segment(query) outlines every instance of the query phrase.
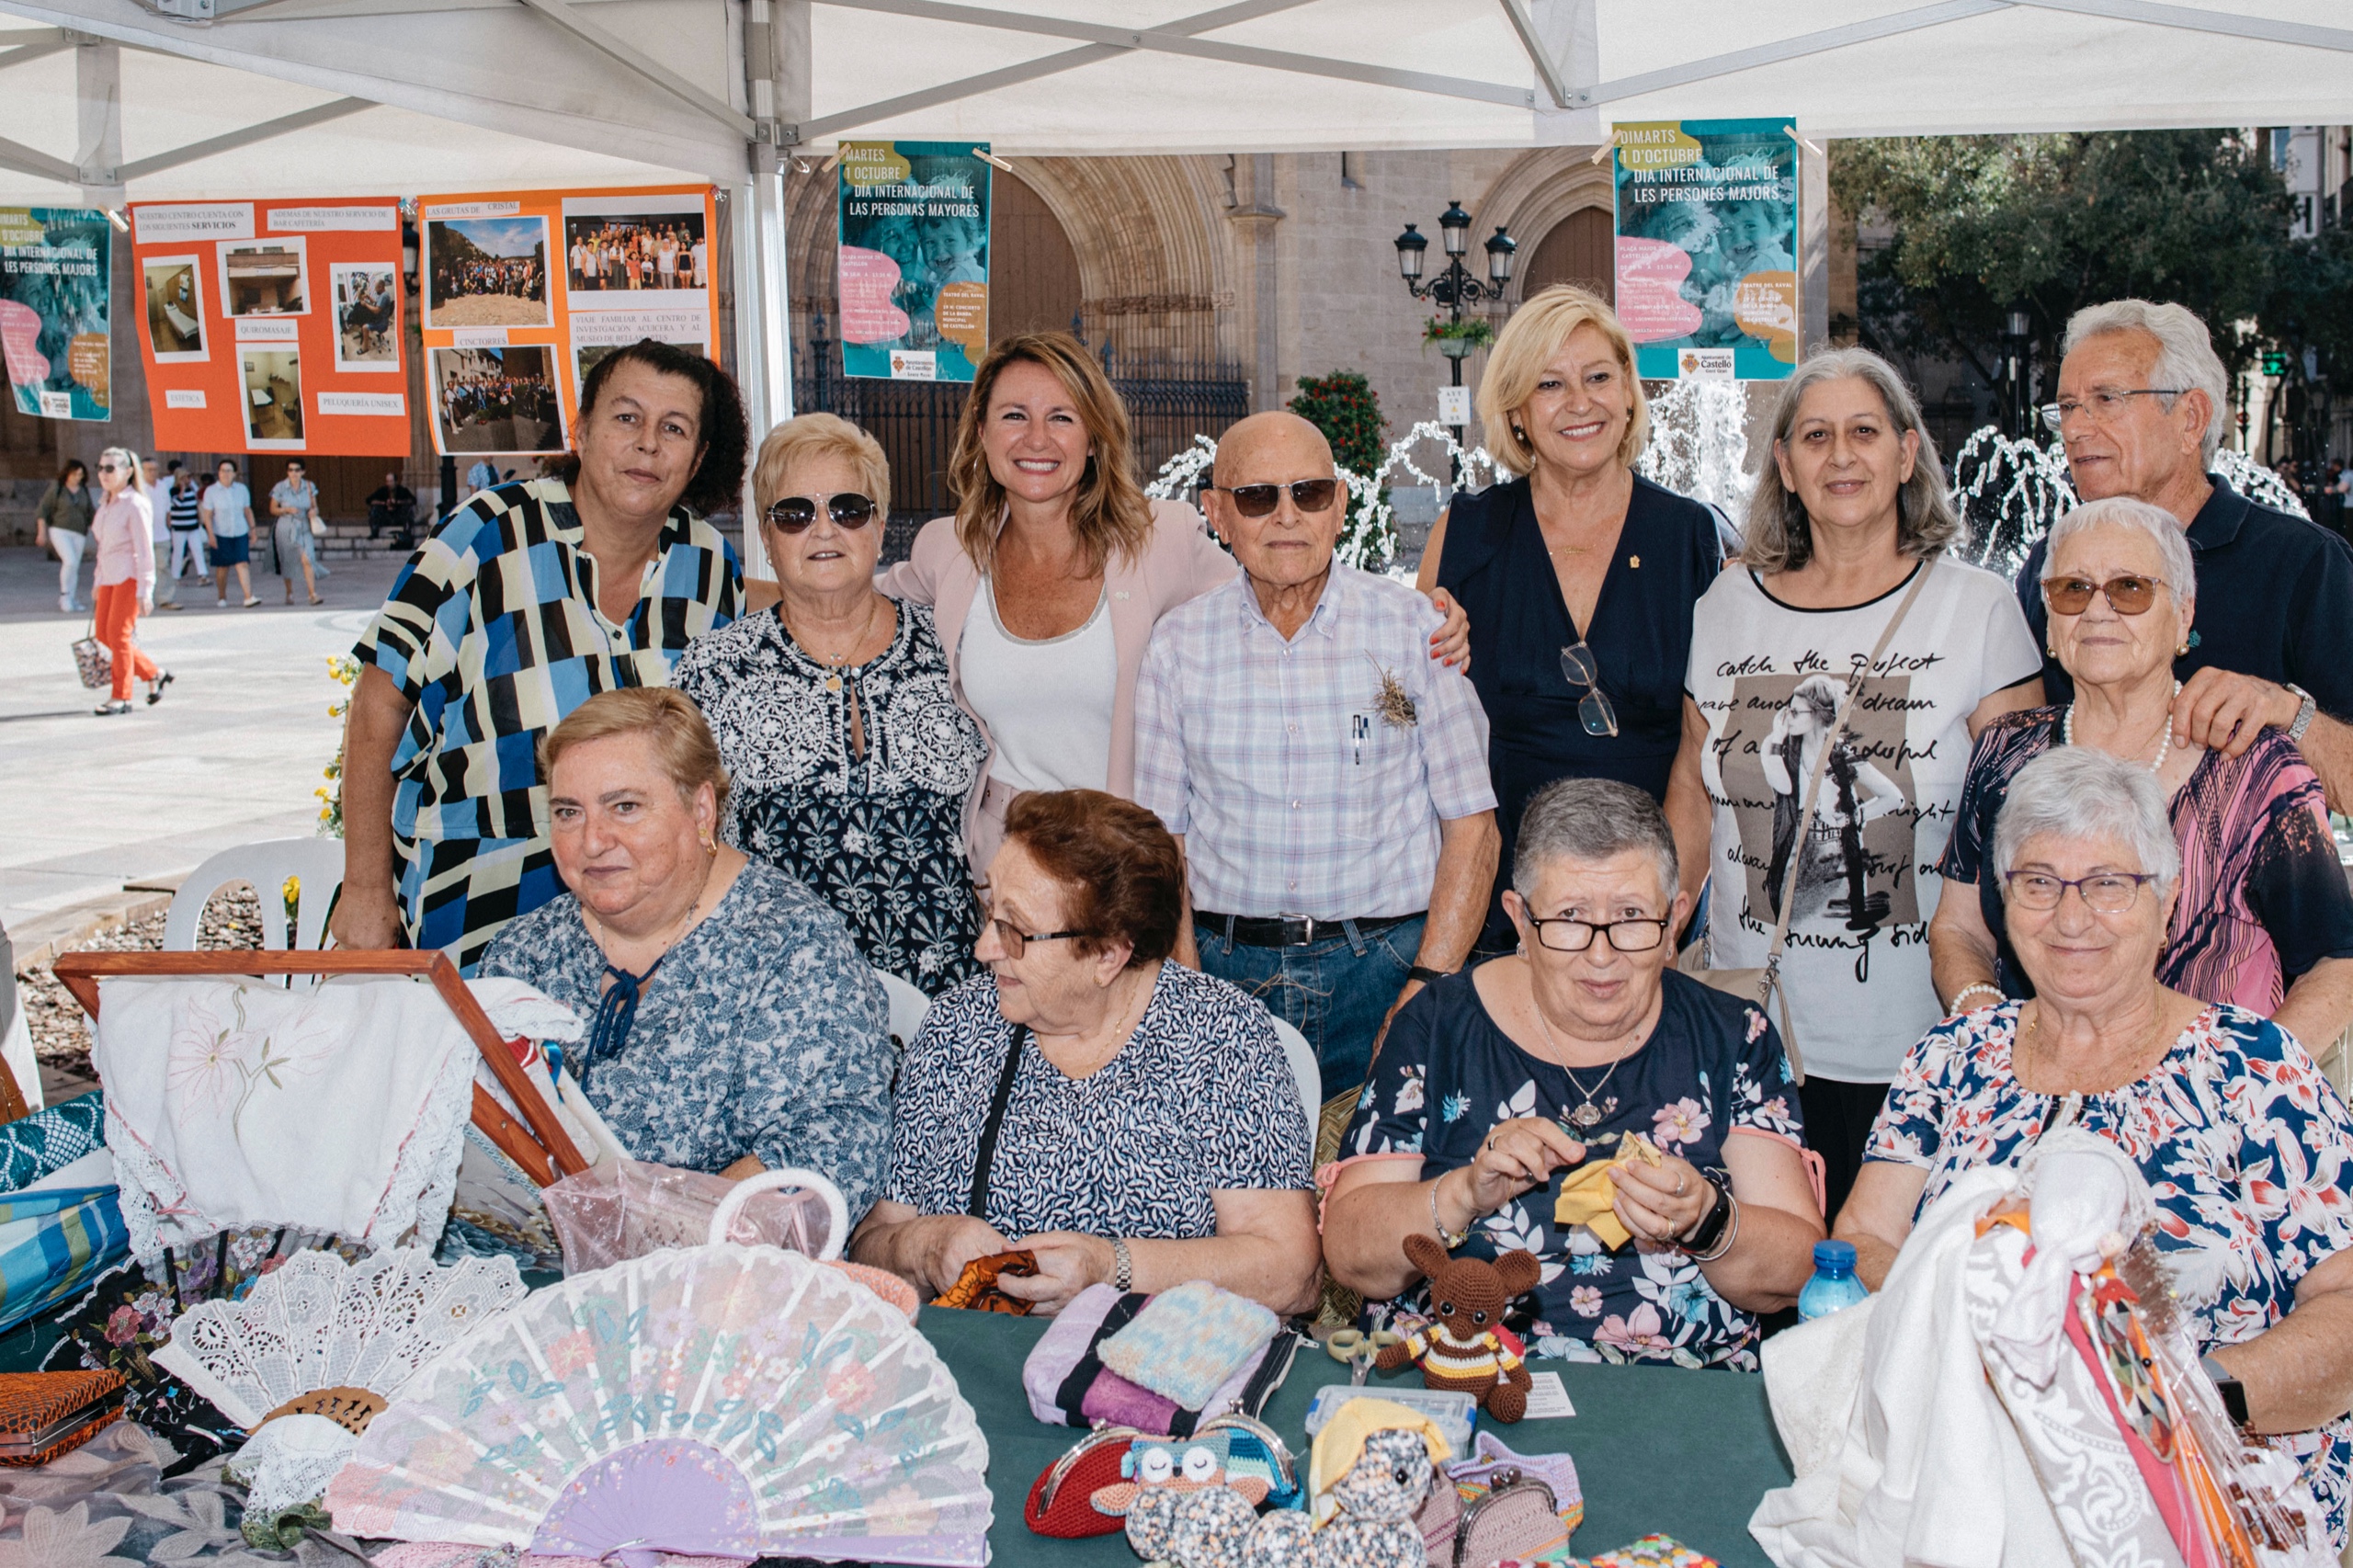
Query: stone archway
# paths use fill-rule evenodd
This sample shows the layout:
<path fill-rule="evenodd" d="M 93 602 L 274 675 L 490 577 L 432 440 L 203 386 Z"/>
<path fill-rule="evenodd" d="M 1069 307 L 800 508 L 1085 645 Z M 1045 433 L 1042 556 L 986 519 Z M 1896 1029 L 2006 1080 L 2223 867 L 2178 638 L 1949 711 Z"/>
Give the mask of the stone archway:
<path fill-rule="evenodd" d="M 1534 149 L 1514 161 L 1482 197 L 1477 218 L 1478 225 L 1506 224 L 1521 246 L 1516 299 L 1546 283 L 1567 280 L 1599 281 L 1568 267 L 1591 267 L 1596 242 L 1608 235 L 1614 204 L 1613 176 L 1608 159 L 1596 165 L 1589 148 Z M 1541 270 L 1561 269 L 1558 276 L 1539 276 Z M 1597 211 L 1601 215 L 1597 221 L 1582 215 Z"/>

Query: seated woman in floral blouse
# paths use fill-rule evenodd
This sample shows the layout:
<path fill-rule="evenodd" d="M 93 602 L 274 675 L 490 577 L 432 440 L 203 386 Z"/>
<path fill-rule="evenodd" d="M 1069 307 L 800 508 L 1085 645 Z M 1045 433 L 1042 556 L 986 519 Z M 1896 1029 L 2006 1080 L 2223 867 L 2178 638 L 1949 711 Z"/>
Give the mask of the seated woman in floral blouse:
<path fill-rule="evenodd" d="M 1802 1153 L 1801 1114 L 1779 1036 L 1757 1008 L 1668 969 L 1673 937 L 1688 913 L 1667 822 L 1649 794 L 1616 780 L 1571 778 L 1540 789 L 1524 814 L 1505 906 L 1519 931 L 1520 951 L 1434 983 L 1396 1015 L 1347 1131 L 1324 1217 L 1324 1254 L 1336 1280 L 1364 1294 L 1375 1325 L 1400 1309 L 1427 1313 L 1427 1285 L 1404 1252 L 1408 1235 L 1432 1235 L 1470 1257 L 1531 1251 L 1542 1265 L 1538 1288 L 1506 1312 L 1541 1355 L 1756 1369 L 1756 1315 L 1790 1305 L 1811 1272 L 1811 1248 L 1825 1229 Z M 1615 1155 L 1626 1132 L 1640 1133 L 1660 1154 L 1655 1165 L 1635 1159 L 1607 1178 L 1609 1213 L 1558 1222 L 1555 1203 L 1577 1167 Z"/>
<path fill-rule="evenodd" d="M 1097 790 L 1019 794 L 1008 807 L 1005 842 L 990 865 L 989 909 L 977 953 L 989 971 L 937 999 L 901 1069 L 888 1190 L 852 1243 L 854 1259 L 896 1272 L 928 1296 L 947 1290 L 969 1262 L 1018 1246 L 1036 1254 L 1037 1276 L 999 1279 L 1000 1288 L 1051 1314 L 1097 1281 L 1150 1292 L 1204 1278 L 1286 1313 L 1312 1308 L 1318 1290 L 1306 1116 L 1292 1072 L 1264 1006 L 1227 983 L 1167 960 L 1177 936 L 1184 865 L 1177 844 L 1150 811 Z"/>
<path fill-rule="evenodd" d="M 723 836 L 802 882 L 839 912 L 867 961 L 933 994 L 979 971 L 972 949 L 978 926 L 962 837 L 989 754 L 980 723 L 957 704 L 930 607 L 894 601 L 873 587 L 891 492 L 887 460 L 871 436 L 833 415 L 811 413 L 775 427 L 761 443 L 753 478 L 763 542 L 782 594 L 777 604 L 696 639 L 680 661 L 672 683 L 703 708 L 733 787 Z"/>
<path fill-rule="evenodd" d="M 858 955 L 838 915 L 791 878 L 716 840 L 728 785 L 709 730 L 692 703 L 668 688 L 634 687 L 601 693 L 576 709 L 542 741 L 540 767 L 550 785 L 553 858 L 570 892 L 506 925 L 486 951 L 481 974 L 522 979 L 593 1021 L 585 1043 L 565 1050 L 564 1062 L 622 1145 L 637 1159 L 736 1177 L 790 1165 L 830 1176 L 857 1217 L 878 1196 L 885 1168 L 893 1059 L 881 986 Z"/>

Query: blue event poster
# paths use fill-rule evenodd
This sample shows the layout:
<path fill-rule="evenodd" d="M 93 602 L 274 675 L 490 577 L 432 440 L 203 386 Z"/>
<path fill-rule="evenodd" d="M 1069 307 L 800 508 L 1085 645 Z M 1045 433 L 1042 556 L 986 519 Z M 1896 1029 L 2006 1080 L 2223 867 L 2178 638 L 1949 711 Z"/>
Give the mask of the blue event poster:
<path fill-rule="evenodd" d="M 110 345 L 109 303 L 112 231 L 106 212 L 100 209 L 0 208 L 0 357 L 17 412 L 40 418 L 105 421 L 110 417 Z"/>
<path fill-rule="evenodd" d="M 990 176 L 985 147 L 966 142 L 854 142 L 844 143 L 838 170 L 839 317 L 845 375 L 971 383 L 988 343 Z"/>
<path fill-rule="evenodd" d="M 1773 118 L 1621 124 L 1614 128 L 1616 311 L 1637 346 L 1638 373 L 1645 379 L 1694 378 L 1769 380 L 1787 378 L 1796 363 L 1799 328 L 1797 142 L 1793 119 Z"/>

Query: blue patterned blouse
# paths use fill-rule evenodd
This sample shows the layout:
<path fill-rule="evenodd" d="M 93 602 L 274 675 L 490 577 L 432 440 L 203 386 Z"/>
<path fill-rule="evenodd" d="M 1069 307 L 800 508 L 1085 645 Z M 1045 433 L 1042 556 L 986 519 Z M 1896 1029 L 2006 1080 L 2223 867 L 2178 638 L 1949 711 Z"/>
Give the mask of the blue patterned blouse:
<path fill-rule="evenodd" d="M 2294 1038 L 2255 1012 L 2222 1005 L 2200 1014 L 2147 1075 L 2122 1089 L 2083 1096 L 2076 1124 L 2112 1141 L 2142 1167 L 2160 1214 L 2156 1244 L 2169 1249 L 2200 1248 L 2226 1260 L 2219 1294 L 2195 1311 L 2200 1349 L 2246 1341 L 2278 1323 L 2294 1307 L 2296 1286 L 2311 1269 L 2353 1243 L 2353 1120 L 2335 1088 Z M 1966 1169 L 2011 1164 L 2052 1124 L 2064 1102 L 2021 1087 L 2012 1060 L 2020 1004 L 2013 1001 L 1938 1024 L 1909 1051 L 1865 1149 L 1865 1158 L 1924 1168 L 1923 1209 Z M 2314 1431 L 2267 1439 L 2298 1459 L 2339 1544 L 2346 1540 L 2348 1473 L 2353 1468 L 2353 1415 L 2343 1415 Z"/>
<path fill-rule="evenodd" d="M 836 672 L 798 647 L 774 611 L 754 615 L 695 640 L 680 661 L 672 683 L 703 709 L 733 782 L 725 834 L 731 842 L 801 881 L 838 911 L 865 960 L 933 994 L 980 971 L 972 953 L 979 926 L 963 840 L 964 812 L 989 756 L 981 727 L 956 701 L 930 608 L 902 604 L 890 647 L 860 667 Z M 853 746 L 853 713 L 862 724 L 865 750 Z"/>
<path fill-rule="evenodd" d="M 1613 1156 L 1624 1132 L 1636 1131 L 1722 1182 L 1730 1180 L 1722 1148 L 1735 1131 L 1800 1143 L 1802 1119 L 1778 1032 L 1756 1008 L 1668 969 L 1659 1020 L 1642 1047 L 1608 1068 L 1571 1071 L 1528 1054 L 1497 1027 L 1478 995 L 1472 970 L 1438 980 L 1398 1012 L 1341 1145 L 1342 1156 L 1419 1152 L 1422 1180 L 1472 1162 L 1489 1131 L 1504 1122 L 1530 1116 L 1562 1120 L 1590 1100 L 1603 1117 L 1588 1132 L 1570 1129 L 1599 1160 Z M 1586 1226 L 1558 1227 L 1552 1214 L 1567 1170 L 1475 1224 L 1458 1255 L 1489 1259 L 1512 1249 L 1535 1253 L 1541 1266 L 1540 1283 L 1507 1316 L 1539 1355 L 1756 1369 L 1756 1320 L 1718 1297 L 1688 1255 L 1631 1240 L 1612 1252 Z M 1393 1302 L 1367 1304 L 1376 1327 L 1399 1309 L 1427 1312 L 1426 1281 Z"/>
<path fill-rule="evenodd" d="M 1310 1188 L 1308 1126 L 1294 1076 L 1265 1007 L 1236 988 L 1170 960 L 1164 963 L 1134 1037 L 1106 1065 L 1084 1079 L 1070 1078 L 1029 1043 L 1007 1105 L 987 1191 L 986 1219 L 1007 1238 L 1060 1231 L 1101 1236 L 1196 1240 L 1216 1234 L 1214 1191 Z M 901 1075 L 888 1198 L 928 1215 L 966 1213 L 981 1131 L 1016 1031 L 998 1008 L 995 980 L 984 973 L 937 999 L 908 1051 Z"/>
<path fill-rule="evenodd" d="M 784 873 L 753 859 L 710 914 L 675 946 L 646 983 L 625 1049 L 596 1068 L 582 1088 L 634 1158 L 712 1173 L 750 1153 L 771 1168 L 796 1165 L 826 1174 L 841 1190 L 854 1221 L 879 1197 L 887 1161 L 893 1060 L 883 993 L 834 912 Z M 589 1019 L 597 1006 L 606 960 L 568 892 L 506 926 L 485 954 L 482 974 L 523 979 Z"/>

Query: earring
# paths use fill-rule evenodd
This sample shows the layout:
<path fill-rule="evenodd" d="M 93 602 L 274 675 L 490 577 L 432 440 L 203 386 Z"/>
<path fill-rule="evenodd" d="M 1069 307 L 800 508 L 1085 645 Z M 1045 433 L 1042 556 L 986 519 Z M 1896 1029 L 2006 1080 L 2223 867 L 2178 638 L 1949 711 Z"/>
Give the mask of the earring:
<path fill-rule="evenodd" d="M 2177 647 L 2177 656 L 2185 656 L 2189 650 L 2189 642 L 2186 639 Z"/>
<path fill-rule="evenodd" d="M 1512 433 L 1516 440 L 1525 443 L 1527 439 L 1524 428 L 1515 425 L 1512 428 Z"/>
<path fill-rule="evenodd" d="M 716 846 L 714 837 L 710 832 L 706 831 L 700 835 L 700 846 L 704 853 L 708 855 L 716 855 Z"/>

